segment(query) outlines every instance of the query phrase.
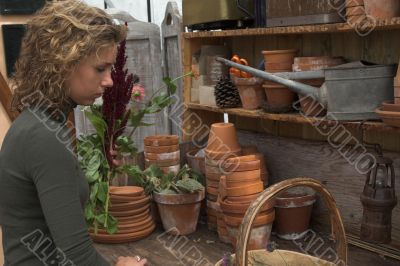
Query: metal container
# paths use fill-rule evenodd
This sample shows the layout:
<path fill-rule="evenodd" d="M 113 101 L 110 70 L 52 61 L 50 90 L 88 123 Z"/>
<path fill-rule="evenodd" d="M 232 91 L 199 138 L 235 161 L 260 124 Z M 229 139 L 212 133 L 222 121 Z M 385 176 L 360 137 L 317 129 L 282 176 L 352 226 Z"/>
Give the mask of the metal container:
<path fill-rule="evenodd" d="M 344 16 L 340 14 L 345 8 L 345 0 L 338 0 L 334 1 L 328 0 L 289 0 L 285 1 L 279 0 L 268 0 L 266 12 L 267 14 L 267 27 L 314 24 L 337 23 L 344 22 Z"/>
<path fill-rule="evenodd" d="M 281 84 L 286 86 L 293 91 L 314 100 L 318 102 L 326 108 L 328 118 L 336 120 L 361 120 L 378 119 L 375 109 L 379 107 L 383 101 L 393 100 L 393 79 L 396 74 L 396 65 L 375 65 L 362 61 L 349 63 L 326 69 L 317 71 L 292 72 L 280 73 L 270 73 L 232 62 L 223 58 L 218 58 L 217 60 L 231 66 L 266 80 Z M 314 87 L 295 81 L 301 79 L 314 79 L 325 78 L 325 83 L 319 88 Z"/>
<path fill-rule="evenodd" d="M 368 173 L 364 189 L 360 197 L 364 208 L 361 226 L 361 233 L 360 237 L 362 240 L 374 243 L 389 243 L 391 240 L 391 218 L 393 209 L 397 203 L 397 198 L 395 194 L 395 176 L 393 162 L 391 159 L 380 156 L 377 159 L 376 164 Z"/>
<path fill-rule="evenodd" d="M 249 0 L 206 0 L 183 0 L 183 24 L 190 30 L 201 30 L 216 29 L 238 27 L 247 25 L 248 26 L 253 23 L 253 1 Z"/>

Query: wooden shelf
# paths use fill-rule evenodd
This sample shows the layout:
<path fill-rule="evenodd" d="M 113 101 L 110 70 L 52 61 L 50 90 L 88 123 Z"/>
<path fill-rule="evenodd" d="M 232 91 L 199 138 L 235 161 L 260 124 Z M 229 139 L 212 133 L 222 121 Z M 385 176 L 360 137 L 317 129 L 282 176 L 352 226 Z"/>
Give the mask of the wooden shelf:
<path fill-rule="evenodd" d="M 241 108 L 234 108 L 224 109 L 213 106 L 202 105 L 197 103 L 188 103 L 186 105 L 188 109 L 193 110 L 203 110 L 213 112 L 222 113 L 226 113 L 232 115 L 253 118 L 257 118 L 275 121 L 289 122 L 293 123 L 310 124 L 318 123 L 320 122 L 329 125 L 334 125 L 337 123 L 332 120 L 327 120 L 323 118 L 306 117 L 296 113 L 275 114 L 263 112 L 261 109 L 257 110 L 248 110 Z M 349 128 L 358 128 L 362 126 L 364 130 L 394 132 L 400 132 L 400 128 L 392 127 L 378 121 L 366 121 L 346 122 L 342 121 L 341 124 Z"/>
<path fill-rule="evenodd" d="M 335 24 L 320 24 L 314 25 L 292 26 L 283 27 L 261 28 L 254 28 L 233 30 L 213 31 L 204 31 L 183 33 L 183 37 L 188 39 L 192 38 L 221 37 L 248 36 L 266 35 L 295 34 L 327 33 L 354 32 L 357 30 L 353 27 L 347 23 L 337 23 Z M 400 17 L 395 18 L 383 20 L 377 20 L 375 26 L 373 30 L 385 30 L 400 29 Z"/>

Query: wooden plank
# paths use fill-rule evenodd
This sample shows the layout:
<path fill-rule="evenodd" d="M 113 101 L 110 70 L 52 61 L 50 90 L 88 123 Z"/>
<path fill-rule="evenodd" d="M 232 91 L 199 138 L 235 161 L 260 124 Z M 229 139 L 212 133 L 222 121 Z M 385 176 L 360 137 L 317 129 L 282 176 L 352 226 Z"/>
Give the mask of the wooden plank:
<path fill-rule="evenodd" d="M 169 77 L 172 79 L 181 76 L 183 72 L 182 69 L 181 46 L 181 33 L 183 30 L 182 18 L 179 12 L 176 2 L 168 2 L 165 14 L 164 19 L 161 25 L 161 29 L 163 41 L 164 76 Z M 175 114 L 171 114 L 171 107 L 169 110 L 169 119 L 174 121 L 170 123 L 171 127 L 171 134 L 177 135 L 182 137 L 182 129 L 181 131 L 182 124 L 179 116 Z M 177 87 L 176 94 L 178 100 L 183 101 L 183 81 L 181 79 L 176 82 Z"/>
<path fill-rule="evenodd" d="M 329 125 L 333 125 L 337 124 L 333 121 L 315 117 L 305 117 L 297 113 L 293 113 L 277 114 L 266 113 L 261 110 L 248 110 L 241 108 L 234 108 L 222 109 L 214 106 L 210 106 L 202 105 L 195 103 L 190 103 L 186 105 L 189 109 L 196 110 L 203 110 L 211 112 L 224 113 L 246 117 L 256 118 L 279 121 L 308 124 L 315 123 L 321 123 Z M 393 132 L 397 133 L 400 132 L 400 128 L 392 127 L 380 122 L 371 121 L 362 123 L 360 122 L 341 122 L 341 124 L 347 127 L 352 128 L 358 128 L 362 124 L 363 129 L 367 131 L 369 130 L 374 131 L 389 132 Z"/>
<path fill-rule="evenodd" d="M 362 215 L 362 206 L 359 198 L 363 188 L 365 180 L 365 176 L 357 172 L 354 166 L 349 163 L 339 153 L 337 149 L 324 142 L 307 141 L 298 139 L 288 138 L 284 138 L 275 136 L 244 131 L 238 131 L 238 137 L 241 145 L 256 145 L 265 156 L 271 184 L 275 183 L 288 178 L 301 177 L 310 177 L 321 181 L 328 189 L 334 197 L 340 210 L 347 234 L 348 233 L 359 235 Z M 314 208 L 313 219 L 313 223 L 316 228 L 328 230 L 329 226 L 329 216 L 319 201 Z M 400 208 L 394 208 L 392 215 L 392 241 L 390 247 L 400 250 Z M 396 173 L 400 171 L 400 153 L 384 152 L 384 155 L 394 160 L 394 165 Z M 400 192 L 400 183 L 396 182 L 396 190 Z"/>
<path fill-rule="evenodd" d="M 323 24 L 313 25 L 291 26 L 284 27 L 262 28 L 255 28 L 234 30 L 216 31 L 204 31 L 184 33 L 183 37 L 188 39 L 193 38 L 209 38 L 222 37 L 245 36 L 270 35 L 307 34 L 316 33 L 320 33 L 353 32 L 356 30 L 346 23 L 337 23 L 335 24 Z M 378 20 L 374 29 L 375 31 L 385 30 L 400 29 L 400 19 L 398 16 L 397 18 Z"/>
<path fill-rule="evenodd" d="M 4 108 L 7 114 L 11 121 L 13 121 L 17 116 L 17 114 L 16 113 L 11 111 L 11 104 L 12 96 L 12 92 L 9 86 L 3 76 L 1 72 L 0 74 L 0 101 Z"/>

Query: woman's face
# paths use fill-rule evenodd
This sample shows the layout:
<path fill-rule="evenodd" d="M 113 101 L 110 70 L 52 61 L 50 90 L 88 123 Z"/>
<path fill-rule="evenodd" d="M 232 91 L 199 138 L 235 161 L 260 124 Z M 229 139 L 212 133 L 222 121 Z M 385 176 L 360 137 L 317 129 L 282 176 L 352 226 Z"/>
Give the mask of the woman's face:
<path fill-rule="evenodd" d="M 81 61 L 77 66 L 67 83 L 70 89 L 69 96 L 76 104 L 83 105 L 90 105 L 94 103 L 95 99 L 102 95 L 106 88 L 110 87 L 114 84 L 111 78 L 111 70 L 113 65 L 114 65 L 117 53 L 117 45 L 112 45 L 112 46 L 101 48 L 97 54 L 93 54 Z"/>

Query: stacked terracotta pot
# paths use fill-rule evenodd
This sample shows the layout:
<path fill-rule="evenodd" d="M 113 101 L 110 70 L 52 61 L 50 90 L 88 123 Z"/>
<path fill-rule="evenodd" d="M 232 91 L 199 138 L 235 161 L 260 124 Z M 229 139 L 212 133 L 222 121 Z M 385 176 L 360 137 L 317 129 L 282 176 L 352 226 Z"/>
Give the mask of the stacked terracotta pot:
<path fill-rule="evenodd" d="M 225 162 L 224 169 L 227 175 L 221 177 L 219 189 L 220 189 L 219 203 L 224 216 L 225 223 L 233 246 L 235 246 L 239 229 L 247 209 L 252 201 L 255 200 L 264 189 L 264 185 L 261 179 L 260 160 L 254 155 L 247 155 L 229 159 Z M 248 249 L 252 250 L 265 248 L 269 240 L 273 222 L 275 217 L 274 202 L 268 202 L 261 210 L 255 220 L 250 237 Z"/>
<path fill-rule="evenodd" d="M 132 186 L 125 186 L 121 187 L 110 187 L 110 198 L 111 204 L 109 208 L 110 213 L 118 220 L 118 232 L 112 235 L 108 234 L 103 230 L 98 230 L 98 234 L 94 234 L 94 230 L 91 230 L 90 234 L 94 241 L 100 243 L 123 243 L 138 240 L 146 237 L 152 233 L 155 228 L 155 224 L 150 213 L 150 197 L 145 195 L 143 188 Z"/>
<path fill-rule="evenodd" d="M 337 57 L 321 56 L 319 57 L 298 57 L 294 58 L 293 69 L 294 72 L 303 71 L 308 71 L 321 70 L 330 67 L 336 66 L 345 63 L 344 57 Z M 308 96 L 299 95 L 300 104 L 302 113 L 308 116 L 324 116 L 326 113 L 326 108 L 314 99 Z M 301 82 L 308 85 L 320 88 L 324 82 L 324 79 L 309 79 L 307 80 L 298 80 Z"/>
<path fill-rule="evenodd" d="M 351 24 L 351 25 L 355 24 L 359 24 L 364 23 L 362 22 L 366 20 L 366 14 L 364 4 L 364 0 L 346 0 L 346 16 L 347 22 Z"/>
<path fill-rule="evenodd" d="M 397 75 L 394 79 L 394 101 L 389 101 L 383 102 L 381 107 L 376 110 L 376 112 L 386 125 L 387 124 L 396 127 L 400 127 L 400 67 L 398 67 Z"/>
<path fill-rule="evenodd" d="M 180 169 L 180 161 L 179 138 L 177 135 L 157 135 L 153 136 L 149 136 L 144 138 L 144 148 L 145 166 L 146 168 L 152 165 L 156 165 L 166 174 L 170 172 L 178 173 Z"/>
<path fill-rule="evenodd" d="M 264 109 L 270 112 L 285 112 L 290 111 L 292 103 L 295 98 L 295 94 L 285 86 L 272 82 L 268 81 L 264 81 L 263 87 L 265 91 L 267 99 L 267 105 Z M 294 59 L 295 55 L 297 54 L 297 50 L 293 49 L 288 50 L 283 50 L 263 51 L 265 71 L 270 73 L 287 72 L 291 72 Z"/>
<path fill-rule="evenodd" d="M 226 242 L 229 240 L 226 236 L 226 230 L 224 230 L 222 212 L 217 201 L 219 193 L 218 187 L 220 178 L 223 173 L 222 165 L 224 164 L 225 160 L 231 157 L 235 157 L 241 154 L 241 148 L 237 140 L 236 129 L 232 123 L 216 123 L 211 126 L 211 128 L 207 146 L 205 150 L 205 169 L 206 175 L 207 197 L 207 212 L 208 226 L 210 230 L 218 230 L 220 233 L 220 240 Z"/>
<path fill-rule="evenodd" d="M 264 188 L 268 186 L 268 181 L 269 177 L 267 169 L 267 165 L 265 160 L 265 156 L 261 153 L 259 151 L 257 147 L 255 146 L 243 146 L 242 149 L 242 155 L 252 155 L 256 156 L 256 158 L 260 160 L 261 181 L 262 180 L 264 184 Z"/>

